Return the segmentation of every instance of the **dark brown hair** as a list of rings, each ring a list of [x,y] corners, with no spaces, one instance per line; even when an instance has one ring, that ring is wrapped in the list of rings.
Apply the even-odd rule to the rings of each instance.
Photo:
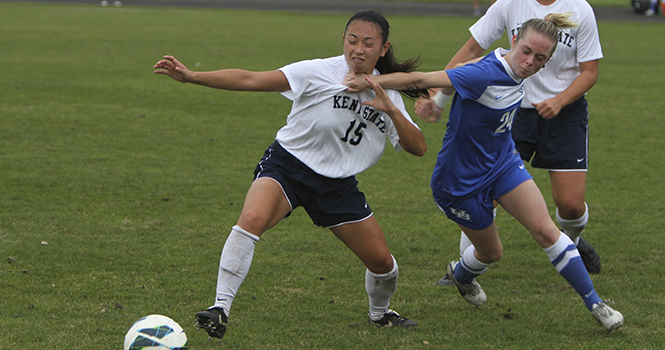
[[[381,74],[387,74],[395,72],[409,72],[414,71],[420,66],[420,60],[419,56],[414,57],[405,61],[399,61],[395,58],[392,45],[391,44],[385,55],[379,58],[375,67]],[[378,12],[371,10],[364,10],[358,12],[352,16],[345,27],[345,31],[352,22],[356,20],[360,20],[377,24],[381,30],[382,40],[382,45],[388,41],[390,25],[383,15]],[[399,91],[403,94],[411,98],[418,98],[422,96],[428,96],[427,90],[421,89],[419,90],[409,90]]]

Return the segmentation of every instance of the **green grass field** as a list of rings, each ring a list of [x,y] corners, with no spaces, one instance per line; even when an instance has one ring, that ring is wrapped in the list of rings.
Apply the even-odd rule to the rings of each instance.
[[[447,263],[458,255],[459,230],[436,209],[429,190],[429,178],[446,125],[420,123],[430,149],[423,159],[388,150],[379,164],[357,177],[400,265],[400,285],[391,306],[420,325],[413,329],[378,329],[367,323],[363,265],[329,231],[315,228],[302,209],[263,236],[257,247],[253,267],[234,304],[227,335],[220,344],[194,328],[192,315],[213,303],[218,260],[225,238],[238,217],[255,165],[290,111],[290,102],[276,93],[226,92],[180,84],[152,73],[152,66],[163,54],[173,54],[192,69],[207,70],[235,67],[268,71],[298,60],[342,54],[341,37],[348,15],[198,9],[173,9],[0,3],[0,250],[0,349],[121,349],[124,333],[138,317],[153,313],[169,315],[184,327],[192,349],[658,349],[665,340],[664,284],[661,272],[665,253],[664,235],[665,105],[661,81],[665,75],[664,25],[639,23],[599,23],[604,52],[599,83],[590,91],[591,168],[586,197],[592,212],[586,236],[602,254],[603,272],[592,277],[599,295],[625,315],[626,327],[610,334],[595,324],[579,297],[556,272],[541,249],[511,217],[500,211],[497,219],[506,255],[480,279],[490,302],[480,309],[469,306],[453,290],[435,286]],[[473,18],[389,16],[396,55],[403,59],[420,53],[424,70],[440,69],[466,40]],[[532,171],[553,212],[546,172]]]

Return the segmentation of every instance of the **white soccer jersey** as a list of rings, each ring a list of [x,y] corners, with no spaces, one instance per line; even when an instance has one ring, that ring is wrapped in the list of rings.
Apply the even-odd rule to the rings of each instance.
[[[497,0],[488,10],[485,16],[479,19],[470,29],[471,34],[481,47],[486,49],[502,36],[505,30],[508,34],[509,40],[515,35],[524,22],[533,18],[543,18],[550,13],[556,13],[573,12],[572,18],[580,26],[562,30],[557,48],[551,60],[536,74],[528,79],[526,83],[526,94],[522,104],[522,108],[534,108],[531,103],[538,103],[555,96],[567,88],[580,73],[579,63],[603,58],[595,16],[592,7],[584,0],[556,0],[552,5],[546,6],[540,4],[535,0]]]
[[[287,118],[287,124],[278,131],[276,139],[286,150],[317,173],[330,178],[342,178],[358,174],[375,164],[383,154],[387,136],[395,149],[400,150],[398,134],[390,118],[386,114],[371,107],[362,105],[362,102],[374,100],[375,95],[372,89],[361,93],[348,93],[342,82],[349,68],[344,56],[310,60],[293,63],[279,69],[284,73],[292,90],[281,93],[293,101],[292,109]],[[406,111],[401,95],[396,90],[385,90],[389,97],[409,121],[415,125]],[[380,74],[375,69],[374,74]]]

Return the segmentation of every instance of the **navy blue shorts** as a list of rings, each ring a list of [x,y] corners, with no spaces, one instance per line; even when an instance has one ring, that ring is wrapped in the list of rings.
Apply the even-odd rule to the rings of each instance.
[[[262,178],[270,178],[278,182],[291,206],[291,210],[301,206],[305,209],[315,225],[328,228],[338,226],[343,224],[363,221],[372,215],[371,209],[367,203],[363,192],[359,190],[355,176],[339,179],[325,177],[315,172],[284,149],[278,142],[274,142],[265,152],[263,157],[254,171],[255,179]]]
[[[551,170],[588,170],[588,106],[586,98],[582,98],[563,108],[557,116],[551,119],[542,118],[535,109],[521,108],[516,115],[511,131],[514,142],[523,160],[527,162],[533,158],[531,165],[535,168],[539,168]]]
[[[512,169],[499,177],[496,181],[473,197],[466,199],[457,199],[439,195],[434,192],[434,199],[438,207],[446,214],[448,218],[460,225],[475,230],[481,230],[490,226],[494,220],[493,201],[508,193],[524,182],[532,178],[522,162],[516,157],[517,161]]]

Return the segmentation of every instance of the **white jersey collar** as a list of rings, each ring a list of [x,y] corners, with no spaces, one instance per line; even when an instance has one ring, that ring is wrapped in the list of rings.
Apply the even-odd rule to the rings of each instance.
[[[504,67],[506,71],[513,80],[518,83],[522,81],[523,79],[517,76],[510,66],[506,59],[504,57],[511,51],[500,47],[494,51],[494,53],[497,59],[501,62]]]

